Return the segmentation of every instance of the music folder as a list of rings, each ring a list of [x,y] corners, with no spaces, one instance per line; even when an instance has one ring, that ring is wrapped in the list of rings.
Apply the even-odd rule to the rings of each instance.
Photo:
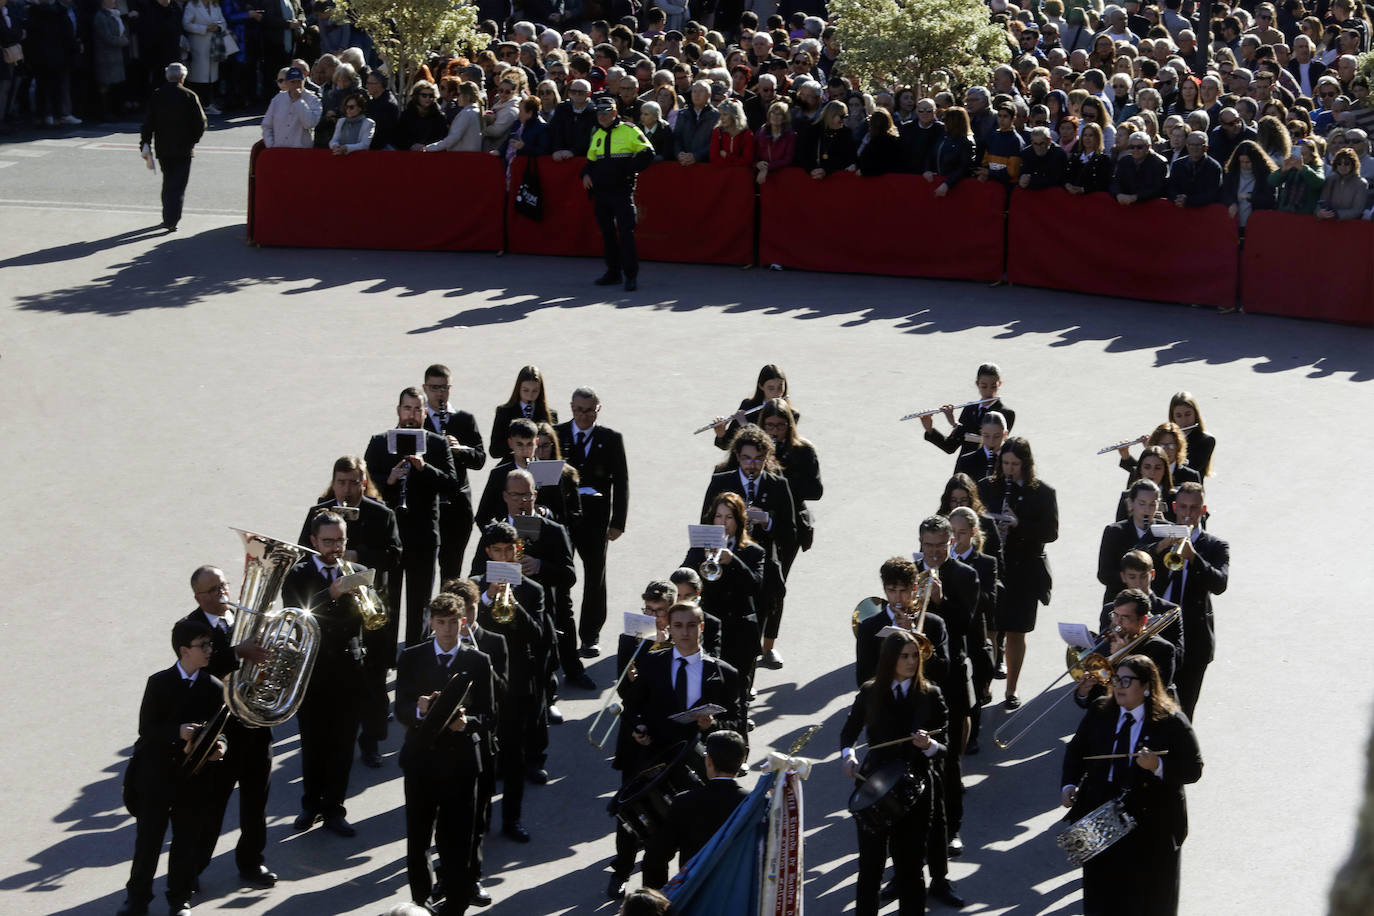
[[[409,429],[393,428],[386,431],[386,435],[388,452],[393,455],[407,456],[412,455],[423,455],[426,449],[425,440],[425,429]]]
[[[562,460],[540,460],[530,462],[527,469],[533,476],[536,487],[542,487],[559,483],[566,462]]]
[[[670,720],[679,725],[693,724],[697,719],[708,715],[716,716],[726,711],[724,707],[714,704],[706,703],[669,716]]]

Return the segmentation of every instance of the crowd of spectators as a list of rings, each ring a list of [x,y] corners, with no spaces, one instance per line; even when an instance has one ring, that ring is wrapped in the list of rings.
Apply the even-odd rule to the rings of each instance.
[[[1369,179],[1374,175],[1371,22],[1361,0],[1308,0],[1212,2],[1208,23],[1192,0],[1131,1],[1103,8],[1035,0],[1023,9],[1005,0],[989,0],[988,17],[1005,28],[1009,62],[996,66],[987,86],[954,87],[926,94],[908,87],[863,85],[843,72],[839,34],[819,0],[788,5],[660,2],[633,14],[624,0],[527,0],[520,11],[481,0],[486,47],[472,56],[432,58],[398,99],[361,31],[330,23],[328,2],[300,10],[293,0],[270,0],[273,10],[251,9],[252,0],[189,0],[179,14],[174,0],[104,0],[83,29],[80,0],[29,3],[0,27],[23,33],[35,117],[64,117],[82,69],[69,45],[44,37],[57,31],[82,36],[117,34],[138,38],[118,54],[88,58],[99,106],[130,95],[149,69],[134,64],[175,45],[209,114],[217,97],[247,104],[266,83],[276,82],[263,129],[267,145],[328,147],[340,154],[365,150],[484,151],[503,157],[551,155],[556,161],[586,154],[598,97],[615,97],[621,118],[641,127],[661,162],[754,170],[760,184],[779,168],[800,167],[818,181],[840,170],[870,176],[896,172],[922,174],[942,197],[964,180],[993,181],[1030,190],[1062,187],[1072,194],[1108,193],[1124,206],[1164,197],[1182,208],[1224,203],[1243,230],[1253,210],[1270,208],[1328,219],[1374,218]],[[227,56],[216,35],[228,29],[239,50]],[[122,61],[123,87],[100,82]],[[58,47],[63,66],[51,68],[43,58]],[[615,23],[585,16],[624,13]]]

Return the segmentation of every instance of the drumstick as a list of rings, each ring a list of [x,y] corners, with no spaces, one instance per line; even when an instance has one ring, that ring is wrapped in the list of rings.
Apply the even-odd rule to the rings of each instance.
[[[897,745],[905,742],[909,742],[914,735],[912,735],[874,745],[868,745],[867,748],[870,751]],[[942,727],[927,732],[927,736],[934,736],[943,733],[945,729]]]
[[[1146,753],[1152,754],[1156,756],[1164,756],[1168,754],[1168,750],[1162,750],[1160,751],[1152,751],[1123,754],[1110,754],[1086,756],[1082,760],[1100,760],[1131,759],[1136,758]]]

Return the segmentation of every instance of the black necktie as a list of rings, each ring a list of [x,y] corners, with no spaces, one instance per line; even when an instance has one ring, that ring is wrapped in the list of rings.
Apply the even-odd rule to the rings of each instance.
[[[441,668],[448,669],[453,658],[453,654],[449,653],[440,653],[439,656],[441,660]]]
[[[675,679],[674,686],[677,702],[682,711],[688,710],[688,690],[686,669],[688,661],[684,658],[678,658],[679,666]]]
[[[905,694],[901,685],[902,684],[894,684],[893,691],[894,689],[894,696],[899,702],[905,698]]]
[[[586,442],[589,435],[585,432],[579,431],[576,435],[576,446],[579,451],[585,453],[586,447]]]
[[[1166,593],[1167,599],[1175,603],[1181,605],[1182,601],[1184,567],[1180,567],[1179,569],[1170,571]]]
[[[1122,755],[1131,753],[1131,732],[1134,721],[1132,714],[1126,713],[1123,722],[1116,735],[1113,753]],[[1131,762],[1129,758],[1123,757],[1112,761],[1112,782],[1119,787],[1125,785]]]
[[[327,583],[332,584],[335,577],[335,569],[332,567],[324,567],[324,576]]]

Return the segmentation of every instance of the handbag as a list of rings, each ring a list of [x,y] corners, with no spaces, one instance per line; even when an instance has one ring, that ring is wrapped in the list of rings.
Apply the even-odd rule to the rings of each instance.
[[[514,199],[514,208],[518,214],[534,221],[542,221],[543,213],[543,197],[536,156],[527,156],[527,167]]]
[[[17,43],[3,48],[3,59],[5,64],[12,65],[16,64],[24,60],[23,48],[21,44]]]

